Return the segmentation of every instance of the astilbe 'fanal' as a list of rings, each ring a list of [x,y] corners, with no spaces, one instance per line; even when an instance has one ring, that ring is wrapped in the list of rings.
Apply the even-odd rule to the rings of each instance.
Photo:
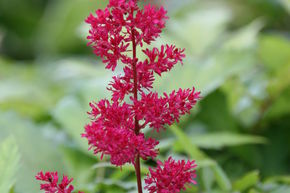
[[[139,192],[141,192],[140,163],[139,159],[154,159],[157,155],[158,151],[156,146],[159,142],[151,138],[146,138],[142,132],[143,127],[149,126],[158,132],[166,125],[171,125],[180,119],[180,116],[190,112],[191,109],[199,98],[199,92],[195,92],[194,88],[184,90],[180,89],[169,94],[164,93],[162,97],[152,91],[152,86],[155,79],[154,74],[161,76],[164,72],[170,71],[177,63],[182,63],[185,56],[184,49],[177,48],[173,45],[163,45],[159,48],[147,49],[142,50],[147,59],[139,60],[136,56],[136,46],[142,47],[145,44],[149,44],[157,38],[165,26],[165,22],[168,18],[163,7],[157,8],[149,4],[140,9],[137,4],[137,0],[111,0],[108,6],[103,10],[97,10],[95,15],[91,14],[86,21],[90,26],[89,45],[92,46],[96,55],[101,57],[107,68],[114,70],[118,64],[123,65],[123,73],[114,77],[109,85],[108,90],[112,92],[112,96],[111,100],[102,100],[97,103],[91,103],[92,109],[90,113],[92,120],[85,128],[85,132],[82,136],[87,138],[90,146],[95,152],[110,156],[111,163],[117,166],[121,166],[128,162],[135,166]],[[171,158],[163,164],[159,163],[155,173],[152,168],[146,180],[147,186],[144,186],[151,192],[178,192],[183,189],[185,184],[194,182],[193,178],[195,174],[193,162],[175,161]],[[128,103],[124,101],[127,95],[130,102]]]
[[[155,76],[162,76],[163,73],[171,70],[176,64],[181,63],[185,57],[184,49],[177,48],[173,45],[163,45],[159,48],[155,47],[151,49],[145,48],[142,51],[146,59],[142,61],[136,57],[136,51],[138,46],[142,48],[145,44],[149,45],[153,41],[159,36],[165,26],[165,21],[168,19],[166,10],[162,7],[158,8],[152,5],[146,5],[142,10],[138,5],[138,0],[110,0],[108,5],[104,10],[98,9],[95,14],[90,14],[86,20],[90,27],[88,39],[89,41],[88,45],[92,46],[95,54],[101,58],[107,69],[114,71],[117,65],[122,66],[123,72],[112,79],[107,88],[113,94],[110,100],[106,99],[90,103],[91,110],[89,114],[91,118],[91,122],[85,126],[85,131],[82,136],[88,139],[89,149],[93,150],[95,154],[101,153],[101,158],[109,155],[111,164],[121,166],[127,163],[134,165],[137,179],[138,192],[142,193],[142,186],[140,170],[140,157],[144,160],[153,159],[157,156],[158,152],[157,146],[159,142],[152,138],[146,138],[142,130],[147,126],[158,132],[166,126],[171,126],[174,122],[178,122],[181,116],[189,112],[196,103],[199,98],[200,93],[195,91],[196,88],[173,91],[169,94],[165,93],[160,97],[157,93],[152,91]],[[145,188],[151,193],[176,193],[184,190],[187,184],[195,183],[195,168],[196,166],[194,161],[174,161],[171,157],[163,163],[158,160],[156,169],[151,169],[145,180]]]

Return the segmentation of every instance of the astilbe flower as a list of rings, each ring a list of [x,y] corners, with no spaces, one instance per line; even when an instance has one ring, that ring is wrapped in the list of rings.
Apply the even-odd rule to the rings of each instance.
[[[64,175],[60,183],[58,182],[59,180],[58,173],[56,172],[48,172],[44,173],[41,171],[34,177],[38,180],[43,182],[40,186],[40,190],[44,190],[45,192],[46,193],[72,193],[73,189],[74,191],[74,186],[70,184],[73,180],[73,178],[69,179],[68,177]],[[77,192],[80,193],[84,193],[82,192]]]
[[[149,190],[149,193],[176,193],[186,189],[185,186],[187,183],[191,183],[196,184],[196,180],[192,180],[196,177],[196,172],[194,169],[197,165],[196,166],[195,161],[187,161],[187,162],[183,160],[179,161],[174,161],[172,157],[168,157],[170,158],[163,163],[159,161],[157,161],[157,166],[155,169],[149,168],[150,174],[148,174],[146,179],[145,180],[146,185],[145,188]]]
[[[158,8],[149,4],[140,9],[137,0],[110,0],[108,6],[103,10],[97,10],[95,14],[90,14],[86,21],[90,26],[88,40],[93,49],[95,54],[101,58],[107,69],[114,71],[118,64],[123,65],[123,71],[121,74],[114,76],[107,89],[112,92],[112,96],[110,100],[106,99],[90,103],[91,109],[89,113],[91,118],[91,122],[85,126],[85,132],[81,135],[87,139],[90,149],[93,149],[95,154],[101,153],[101,159],[105,155],[110,156],[110,160],[113,165],[121,166],[127,163],[131,163],[135,166],[138,188],[139,193],[142,192],[140,172],[140,158],[145,160],[150,158],[153,159],[158,155],[158,149],[156,149],[157,141],[151,138],[146,138],[142,129],[148,126],[158,132],[167,125],[169,126],[178,121],[182,115],[189,113],[192,108],[200,97],[200,93],[195,91],[196,88],[173,91],[169,94],[165,93],[161,96],[152,91],[155,75],[161,76],[164,72],[168,72],[177,64],[182,63],[185,56],[184,49],[177,48],[173,45],[163,45],[159,48],[156,47],[143,49],[142,52],[145,56],[145,60],[139,60],[136,56],[137,46],[143,47],[144,44],[151,44],[160,34],[165,26],[165,21],[168,19],[166,10],[162,7]],[[195,172],[193,169],[196,165],[192,162],[179,161],[175,162],[171,157],[163,164],[159,162],[156,170],[150,169],[150,174],[145,181],[147,185],[146,188],[151,192],[163,193],[168,192],[172,193],[177,192],[184,188],[186,183],[194,183]]]
[[[145,59],[141,60],[137,58],[137,46],[142,47],[146,44],[151,44],[161,33],[167,19],[167,11],[162,7],[158,8],[149,4],[142,9],[138,6],[138,0],[110,0],[108,5],[104,10],[99,9],[85,20],[90,26],[89,34],[87,38],[89,41],[88,45],[92,46],[95,54],[101,58],[107,69],[114,71],[118,64],[122,66],[122,73],[114,76],[107,88],[112,94],[111,99],[103,99],[98,102],[90,102],[91,109],[88,113],[92,121],[85,126],[85,130],[82,136],[88,139],[89,149],[93,150],[95,154],[101,154],[101,158],[108,155],[112,164],[120,167],[127,163],[134,165],[137,179],[138,192],[142,193],[142,185],[140,167],[140,158],[144,160],[153,159],[157,156],[158,152],[157,146],[159,142],[155,139],[146,137],[143,130],[146,126],[158,131],[179,121],[182,115],[189,113],[200,97],[200,93],[195,91],[194,87],[190,89],[180,89],[169,94],[165,93],[161,96],[152,91],[155,77],[169,71],[178,63],[182,64],[185,57],[185,50],[167,44],[160,47],[146,48],[142,49]],[[195,183],[195,166],[194,161],[174,161],[171,157],[163,163],[159,161],[156,169],[151,169],[145,181],[145,187],[151,193],[174,193],[184,189],[186,184]],[[71,192],[74,187],[68,184],[72,181],[65,177],[61,184],[57,184],[58,178],[56,173],[39,173],[36,179],[48,182],[41,185],[41,189],[49,192]]]

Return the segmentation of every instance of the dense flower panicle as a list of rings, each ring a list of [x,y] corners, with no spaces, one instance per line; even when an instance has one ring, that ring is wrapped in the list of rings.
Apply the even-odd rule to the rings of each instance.
[[[40,189],[45,191],[45,193],[71,193],[74,189],[73,185],[71,185],[69,184],[73,181],[72,177],[70,180],[67,176],[63,176],[61,183],[58,183],[59,179],[58,174],[57,172],[46,172],[45,174],[41,171],[34,177],[38,180],[41,181],[45,182],[44,183],[40,185]],[[81,193],[83,192],[78,192]]]
[[[200,93],[195,91],[195,87],[191,90],[189,89],[174,91],[168,95],[166,93],[160,98],[157,93],[151,93],[147,94],[143,93],[139,101],[135,101],[134,106],[134,111],[137,116],[139,120],[144,120],[145,121],[144,125],[149,124],[150,127],[154,128],[157,132],[165,126],[163,125],[172,125],[175,121],[179,122],[180,116],[190,112],[190,111],[200,97]]]
[[[182,63],[185,57],[184,49],[177,48],[173,45],[163,45],[159,48],[143,49],[142,51],[146,58],[143,62],[136,57],[137,45],[142,47],[144,43],[151,44],[161,33],[167,19],[167,11],[162,7],[157,8],[149,4],[142,9],[138,8],[138,0],[110,0],[108,5],[104,10],[99,9],[94,14],[90,14],[85,21],[90,25],[89,34],[87,38],[89,41],[88,45],[92,46],[95,54],[101,58],[107,69],[114,70],[119,63],[123,63],[123,74],[114,76],[107,89],[112,92],[111,100],[104,99],[97,102],[90,102],[91,111],[89,113],[91,119],[90,123],[85,126],[85,130],[82,136],[88,139],[89,149],[93,150],[95,155],[101,153],[101,158],[105,155],[110,157],[110,161],[113,165],[121,166],[127,163],[134,164],[137,178],[139,192],[143,192],[140,173],[140,158],[146,160],[150,158],[154,159],[158,153],[156,146],[160,143],[152,138],[146,138],[142,129],[148,126],[159,132],[166,125],[171,125],[179,120],[181,116],[189,112],[200,97],[200,93],[195,91],[196,88],[173,91],[169,94],[164,93],[162,97],[152,91],[155,73],[160,76],[165,72],[169,71],[178,63]],[[177,193],[185,189],[185,185],[191,183],[195,184],[195,161],[174,161],[171,157],[163,163],[158,160],[156,169],[149,168],[150,172],[145,180],[147,190],[151,193]],[[36,179],[42,181],[41,189],[48,193],[71,193],[75,188],[69,184],[73,181],[65,175],[59,184],[58,172],[38,172]],[[126,96],[129,102],[124,101]]]
[[[147,140],[143,134],[136,135],[134,131],[125,128],[115,127],[104,127],[96,122],[93,122],[85,127],[85,132],[82,136],[87,138],[89,142],[90,148],[94,149],[94,154],[100,153],[102,154],[101,159],[105,155],[109,155],[111,156],[110,160],[112,164],[117,166],[121,166],[127,163],[134,163],[136,155],[139,154],[141,158],[145,160],[149,158],[149,157],[153,158],[157,156],[158,150],[154,148],[158,145],[158,141],[150,138]]]
[[[123,73],[114,77],[107,88],[112,94],[111,100],[104,99],[96,103],[94,102],[90,103],[91,109],[89,113],[92,119],[90,123],[85,126],[85,132],[81,135],[88,140],[89,148],[93,150],[95,154],[101,153],[101,158],[105,155],[110,156],[110,160],[113,165],[120,166],[130,163],[135,165],[136,175],[138,175],[138,167],[140,171],[139,157],[145,160],[149,158],[155,158],[159,152],[156,148],[159,142],[151,138],[146,138],[142,129],[147,126],[159,131],[166,125],[171,125],[179,120],[182,115],[189,113],[200,97],[200,93],[195,91],[196,88],[174,91],[169,94],[165,93],[161,96],[152,91],[155,73],[160,76],[165,72],[169,72],[178,62],[182,64],[185,57],[184,49],[177,48],[173,45],[163,45],[159,48],[155,47],[151,49],[143,49],[142,53],[146,56],[145,60],[139,60],[136,56],[136,47],[141,46],[145,43],[150,44],[160,35],[167,19],[167,11],[162,7],[157,8],[149,4],[142,9],[138,8],[138,0],[109,0],[108,6],[103,10],[97,10],[95,15],[91,14],[86,20],[90,27],[88,39],[90,44],[93,48],[96,55],[101,57],[107,68],[114,70],[119,63],[123,63]],[[146,187],[150,193],[174,193],[184,189],[186,184],[190,183],[194,183],[195,170],[193,170],[196,166],[193,161],[174,161],[171,157],[163,164],[159,161],[156,170],[151,169],[146,181]],[[141,179],[139,175],[138,189],[140,190]],[[129,100],[127,104],[125,98]]]
[[[196,176],[196,171],[194,170],[196,167],[195,161],[187,161],[187,162],[183,160],[179,161],[176,161],[169,157],[170,158],[163,163],[159,161],[157,162],[157,166],[155,169],[149,168],[149,173],[145,179],[146,186],[145,187],[149,192],[150,193],[177,193],[185,189],[186,184],[193,183],[191,184],[196,184],[196,181],[194,179]]]

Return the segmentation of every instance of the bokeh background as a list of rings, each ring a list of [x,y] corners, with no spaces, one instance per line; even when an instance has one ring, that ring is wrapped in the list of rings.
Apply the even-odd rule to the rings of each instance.
[[[158,158],[162,160],[171,155],[177,158],[196,159],[198,164],[198,185],[188,189],[187,193],[290,193],[290,21],[290,0],[172,0],[160,1],[156,0],[151,3],[165,6],[169,11],[170,19],[162,36],[153,45],[164,43],[173,43],[180,47],[185,47],[187,56],[183,66],[178,66],[171,72],[155,82],[155,90],[160,92],[195,86],[202,94],[203,98],[189,116],[185,116],[179,123],[158,134],[149,132],[148,135],[154,135],[162,141],[159,146],[161,154]],[[114,193],[137,192],[133,166],[126,166],[121,169],[110,166],[107,159],[101,160],[88,151],[86,140],[80,137],[84,126],[89,120],[86,113],[89,109],[88,102],[109,96],[106,87],[113,73],[105,70],[101,62],[86,45],[86,36],[88,28],[83,21],[92,10],[105,7],[107,1],[99,0],[0,0],[0,193],[22,193],[39,192],[39,184],[34,179],[35,174],[40,170],[58,171],[74,177],[74,185],[87,193]],[[148,166],[154,166],[156,161],[150,160],[142,163],[142,173],[146,174]]]

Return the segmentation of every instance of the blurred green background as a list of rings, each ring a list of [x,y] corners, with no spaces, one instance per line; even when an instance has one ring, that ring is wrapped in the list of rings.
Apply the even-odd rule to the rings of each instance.
[[[290,0],[155,0],[154,4],[163,4],[169,11],[170,18],[165,31],[154,45],[165,43],[173,43],[186,49],[187,58],[183,67],[179,66],[155,83],[155,89],[160,92],[195,86],[202,92],[203,98],[189,116],[185,116],[180,123],[159,134],[152,134],[162,141],[159,146],[161,154],[158,158],[162,160],[168,157],[197,159],[198,166],[198,185],[187,190],[188,193],[290,193],[290,21]],[[96,100],[109,96],[106,87],[113,73],[105,70],[101,62],[86,45],[86,36],[88,28],[83,21],[89,13],[98,8],[103,8],[107,2],[99,0],[0,0],[0,193],[22,193],[39,192],[39,184],[33,178],[39,170],[56,170],[74,177],[74,185],[87,193],[136,193],[136,185],[133,166],[125,166],[121,170],[110,165],[106,159],[101,161],[88,150],[86,140],[79,136],[88,120],[87,114],[89,101]],[[151,160],[142,163],[142,172],[146,174],[148,166],[154,166],[155,162]]]

